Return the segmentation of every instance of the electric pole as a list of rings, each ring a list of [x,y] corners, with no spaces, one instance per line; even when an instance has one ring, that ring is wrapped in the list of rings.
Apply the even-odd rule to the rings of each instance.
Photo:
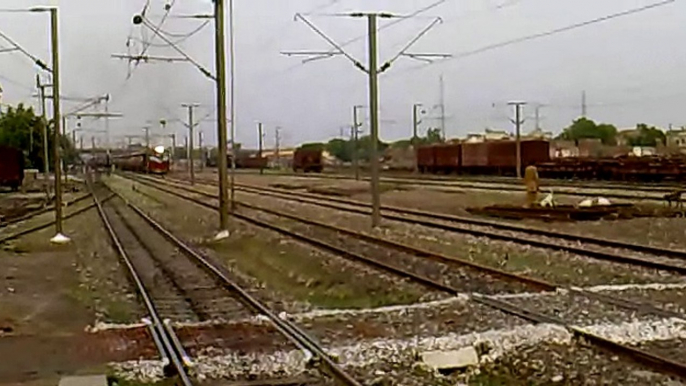
[[[353,166],[356,180],[359,181],[360,177],[359,170],[359,150],[358,145],[359,133],[359,129],[362,125],[358,120],[358,109],[365,107],[361,105],[354,105],[353,108],[353,150],[352,154],[353,160]]]
[[[440,85],[440,104],[441,114],[440,118],[441,124],[441,131],[442,137],[444,141],[447,139],[446,134],[446,123],[445,100],[445,91],[444,78],[442,74],[439,79]]]
[[[215,20],[216,75],[217,97],[218,160],[219,176],[219,198],[220,232],[216,239],[228,237],[228,214],[229,208],[227,190],[228,181],[227,174],[227,122],[226,89],[226,63],[225,40],[225,28],[224,24],[225,16],[224,4],[225,0],[214,0],[215,8],[214,16]],[[232,157],[232,175],[234,170],[234,163]],[[232,141],[232,149],[236,145]]]
[[[369,74],[369,89],[371,128],[371,144],[370,148],[371,160],[371,172],[372,176],[371,180],[372,200],[372,227],[375,228],[380,225],[381,217],[380,208],[379,173],[378,143],[379,133],[379,107],[378,74],[379,70],[378,65],[377,34],[377,14],[368,14],[369,56],[369,64],[368,68]]]
[[[353,12],[347,16],[358,18],[366,18],[368,27],[368,54],[369,62],[367,67],[344,50],[342,46],[336,43],[322,32],[301,14],[296,14],[296,20],[301,20],[336,49],[328,52],[284,52],[285,55],[306,55],[311,56],[310,60],[322,59],[338,55],[343,55],[348,59],[359,69],[368,74],[371,138],[370,154],[371,168],[371,175],[372,227],[379,227],[381,219],[381,203],[380,196],[378,144],[379,136],[379,94],[378,75],[389,69],[396,60],[403,56],[419,60],[429,61],[433,58],[440,57],[447,57],[451,55],[418,53],[409,53],[409,49],[423,36],[436,25],[441,22],[441,18],[436,18],[413,39],[395,56],[380,66],[378,62],[377,35],[377,22],[379,18],[389,19],[398,17],[388,13],[373,13]]]
[[[521,117],[521,110],[522,106],[526,105],[526,102],[509,102],[507,105],[514,106],[515,110],[515,118],[512,122],[515,124],[516,128],[516,177],[521,178],[522,159],[521,158],[521,126],[524,122]]]
[[[193,153],[194,149],[194,145],[193,141],[194,137],[194,132],[193,132],[195,124],[193,117],[194,110],[199,104],[194,104],[181,104],[188,109],[188,124],[187,126],[189,130],[189,158],[188,160],[190,173],[191,185],[195,184],[194,159]]]
[[[275,156],[276,160],[277,168],[280,169],[280,162],[281,164],[280,157],[280,146],[281,136],[280,138],[281,127],[276,126],[275,131]]]
[[[418,128],[421,122],[419,115],[424,112],[419,110],[422,106],[422,104],[413,104],[413,134],[411,142],[413,149],[416,155],[417,150],[419,137],[418,134]],[[415,162],[414,169],[415,173],[418,172],[417,158],[415,155]]]
[[[105,101],[105,135],[106,133],[105,147],[109,149],[110,145],[110,133],[109,120],[110,116],[109,111],[109,106],[110,96],[111,95],[107,94],[104,99]]]
[[[172,148],[170,156],[173,164],[175,163],[175,159],[176,143],[176,134],[171,134],[170,137],[172,141]]]
[[[263,125],[260,121],[258,124],[258,156],[261,162],[263,155],[263,139],[264,141]],[[260,170],[260,174],[264,174],[264,169],[261,165]]]
[[[61,172],[60,142],[61,130],[61,107],[60,84],[60,70],[59,66],[60,62],[59,51],[58,22],[58,9],[54,7],[50,8],[51,24],[52,65],[53,101],[53,114],[54,128],[53,149],[54,153],[55,207],[55,216],[56,234],[50,242],[62,244],[67,243],[71,240],[63,234],[63,228]]]
[[[201,172],[204,171],[205,157],[205,152],[203,146],[203,133],[202,131],[198,131],[198,139],[199,143],[198,145],[200,152],[200,168]]]
[[[150,127],[147,127],[147,126],[142,129],[145,131],[145,135],[146,151],[149,149],[150,149],[150,137],[149,133],[150,131]]]
[[[587,116],[587,107],[586,90],[582,91],[582,97],[581,116],[584,118],[588,117]]]
[[[39,94],[41,106],[41,114],[43,122],[42,129],[43,144],[43,148],[44,168],[45,180],[48,181],[49,175],[49,155],[48,126],[47,113],[45,88],[49,85],[42,84],[39,75],[36,75],[37,87],[39,91]]]

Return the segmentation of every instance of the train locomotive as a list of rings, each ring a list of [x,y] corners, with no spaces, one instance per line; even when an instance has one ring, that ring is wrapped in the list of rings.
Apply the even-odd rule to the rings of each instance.
[[[167,174],[170,170],[171,165],[169,155],[164,147],[159,146],[154,149],[142,149],[144,150],[123,154],[109,155],[109,163],[119,170],[151,174]]]

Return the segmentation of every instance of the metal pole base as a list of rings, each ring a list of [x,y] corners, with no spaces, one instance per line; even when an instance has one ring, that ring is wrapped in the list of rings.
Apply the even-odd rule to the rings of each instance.
[[[67,244],[71,242],[70,238],[60,233],[59,233],[49,240],[51,241],[50,242],[54,244],[62,245]]]
[[[229,237],[230,237],[230,232],[227,230],[221,230],[216,236],[215,234],[214,240],[217,241],[225,239]]]

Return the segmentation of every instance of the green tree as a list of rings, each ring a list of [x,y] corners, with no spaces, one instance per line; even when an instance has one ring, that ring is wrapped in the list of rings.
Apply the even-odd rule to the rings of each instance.
[[[638,124],[636,128],[636,135],[628,139],[628,144],[631,146],[647,146],[651,147],[656,146],[658,142],[664,144],[666,140],[666,134],[661,130],[651,126],[651,127],[645,124]]]
[[[43,168],[45,160],[43,158],[43,140],[42,135],[44,122],[40,117],[36,116],[32,108],[26,108],[23,104],[19,104],[16,108],[12,107],[7,108],[0,116],[0,144],[21,149],[24,153],[26,158],[25,164],[27,168]],[[49,144],[51,144],[52,136],[49,136]]]
[[[560,134],[559,139],[578,141],[582,139],[600,139],[604,145],[612,145],[616,143],[617,128],[615,126],[608,124],[597,124],[592,120],[583,117],[576,120]]]
[[[328,142],[325,147],[327,151],[338,159],[343,162],[351,162],[353,157],[354,145],[353,141],[343,140],[345,139],[336,138],[338,139],[333,139]]]

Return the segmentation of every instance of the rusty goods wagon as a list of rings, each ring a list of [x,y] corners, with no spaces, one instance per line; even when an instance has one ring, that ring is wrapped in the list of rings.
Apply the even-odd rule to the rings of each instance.
[[[420,173],[436,173],[435,165],[436,167],[435,150],[435,146],[419,146],[416,153],[417,167]]]
[[[296,172],[300,170],[304,172],[314,172],[319,173],[323,171],[323,151],[320,149],[304,149],[300,148],[295,151],[293,159],[293,170]]]
[[[24,155],[21,150],[13,147],[0,146],[0,186],[4,186],[9,187],[13,190],[17,190],[22,185],[24,177]]]
[[[461,168],[462,158],[462,144],[447,144],[445,145],[439,145],[434,147],[435,161],[435,172],[448,174],[451,173],[459,173]]]
[[[243,169],[262,169],[267,168],[268,164],[268,160],[266,157],[252,156],[240,156],[236,158],[236,168]]]
[[[474,174],[499,175],[512,175],[516,174],[516,141],[491,141],[493,142],[469,143],[462,144],[462,160],[461,169],[463,173]],[[532,164],[538,164],[550,161],[550,146],[548,141],[537,140],[521,141],[521,148],[522,168]]]

